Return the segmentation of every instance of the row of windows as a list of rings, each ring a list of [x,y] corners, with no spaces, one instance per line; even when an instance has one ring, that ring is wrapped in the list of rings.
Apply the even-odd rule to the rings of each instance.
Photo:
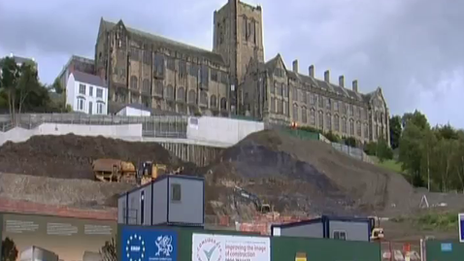
[[[292,94],[292,100],[303,103],[309,105],[316,106],[320,108],[323,108],[351,116],[356,116],[357,118],[367,120],[368,116],[367,112],[363,108],[355,106],[351,104],[346,104],[340,101],[335,100],[315,94],[309,92],[305,92],[301,90],[295,88]],[[288,90],[287,85],[274,82],[274,88],[271,88],[271,93],[279,95],[279,96],[288,97]]]
[[[79,84],[79,94],[86,95],[87,95],[87,86],[84,84]],[[103,89],[101,88],[96,88],[96,97],[99,98],[103,98]],[[93,97],[94,90],[94,86],[89,86],[88,91],[88,96]]]
[[[171,57],[166,57],[162,54],[156,53],[154,56],[154,69],[155,77],[162,78],[165,76],[165,68],[172,71],[177,71],[179,78],[186,78],[187,74],[196,77],[200,77],[200,84],[208,85],[209,80],[222,83],[227,85],[229,80],[227,72],[222,72],[218,70],[214,69],[210,69],[207,65],[202,65],[190,64],[187,72],[187,62],[183,60],[177,60]],[[136,61],[140,61],[140,54],[141,50],[132,47],[131,54],[131,59]],[[137,83],[136,76],[131,76],[131,82],[130,86],[136,88],[138,87]],[[147,51],[143,53],[146,53],[151,58],[151,52]],[[150,65],[150,62],[146,63]],[[175,67],[177,62],[177,68]],[[150,58],[148,61],[152,60]]]
[[[81,111],[90,114],[94,114],[93,103],[94,102],[90,101],[88,103],[88,107],[86,107],[86,99],[83,97],[77,97],[77,107],[78,111]],[[98,114],[103,114],[104,112],[104,103],[102,102],[97,102],[96,106],[97,111],[95,112]]]

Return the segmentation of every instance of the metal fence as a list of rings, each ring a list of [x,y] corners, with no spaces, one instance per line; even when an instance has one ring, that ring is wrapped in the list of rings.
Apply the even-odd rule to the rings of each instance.
[[[145,137],[182,138],[186,138],[187,134],[188,116],[151,116],[147,117],[129,116],[101,115],[93,115],[69,113],[60,114],[22,114],[17,116],[16,123],[13,122],[9,114],[0,115],[0,131],[5,132],[16,126],[28,129],[33,129],[41,124],[46,123],[73,124],[96,125],[114,125],[137,124],[142,124],[142,136]]]

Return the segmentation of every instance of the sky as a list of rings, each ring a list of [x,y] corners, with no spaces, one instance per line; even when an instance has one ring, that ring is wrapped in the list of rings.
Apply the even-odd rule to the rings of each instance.
[[[294,59],[299,59],[300,72],[307,73],[309,65],[314,64],[317,78],[323,78],[324,70],[330,70],[331,82],[338,82],[338,75],[345,75],[345,84],[351,86],[351,81],[357,78],[360,92],[370,92],[381,86],[391,114],[402,114],[417,109],[424,113],[432,124],[449,124],[464,129],[464,17],[461,13],[464,8],[464,1],[458,0],[287,0],[283,1],[269,0],[245,0],[250,4],[263,6],[265,57],[267,61],[280,53],[289,69]],[[28,0],[0,0],[0,57],[13,53],[19,56],[35,58],[39,65],[39,76],[43,82],[52,83],[72,54],[93,58],[100,17],[114,22],[122,19],[126,25],[210,50],[212,46],[212,31],[213,11],[218,9],[228,0],[131,0],[83,0],[77,1],[61,0],[32,1]]]

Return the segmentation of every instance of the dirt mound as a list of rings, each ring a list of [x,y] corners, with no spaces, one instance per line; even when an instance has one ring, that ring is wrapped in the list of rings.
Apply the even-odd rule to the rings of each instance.
[[[142,161],[149,160],[155,161],[159,163],[171,165],[176,165],[180,164],[179,160],[171,156],[167,150],[157,143],[139,142],[131,142],[101,137],[86,137],[73,135],[53,136],[34,136],[24,142],[18,143],[8,142],[0,147],[0,172],[11,173],[17,173],[41,176],[61,178],[84,179],[93,179],[93,175],[91,167],[92,161],[99,158],[112,158],[129,161],[135,163]]]
[[[220,158],[217,162],[209,167],[211,176],[206,181],[218,187],[231,187],[237,185],[260,196],[263,200],[272,202],[279,212],[291,212],[297,210],[312,214],[319,213],[346,215],[382,213],[388,209],[405,209],[409,207],[404,201],[413,193],[413,189],[407,181],[399,175],[352,158],[333,149],[330,145],[317,141],[302,140],[274,131],[268,130],[252,134],[236,145],[224,151]],[[232,196],[221,194],[223,198]],[[235,196],[234,202],[240,197]]]
[[[0,197],[16,200],[23,200],[37,203],[85,208],[117,207],[117,200],[108,200],[118,197],[116,196],[132,188],[132,185],[121,183],[107,183],[95,182],[90,180],[62,179],[43,177],[38,177],[27,175],[10,174],[0,173]]]

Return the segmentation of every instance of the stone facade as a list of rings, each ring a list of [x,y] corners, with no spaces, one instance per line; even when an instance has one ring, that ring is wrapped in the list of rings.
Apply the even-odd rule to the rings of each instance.
[[[338,84],[330,83],[329,71],[326,71],[324,81],[314,78],[314,66],[310,67],[308,75],[298,73],[298,61],[293,62],[293,70],[287,70],[280,55],[264,63],[264,54],[262,8],[258,6],[251,6],[236,0],[229,0],[222,8],[214,12],[214,23],[213,50],[209,51],[190,46],[128,27],[121,21],[114,23],[101,20],[96,46],[95,59],[95,67],[98,73],[108,81],[110,101],[121,103],[140,103],[153,108],[185,114],[195,114],[227,116],[231,114],[247,115],[273,123],[288,124],[294,122],[302,126],[309,126],[336,133],[342,136],[352,136],[364,142],[377,140],[380,136],[389,140],[388,109],[380,87],[371,93],[361,94],[355,80],[352,89],[345,88],[344,77],[340,76]]]
[[[262,119],[270,123],[289,125],[294,122],[299,126],[307,126],[320,129],[326,132],[330,131],[342,137],[353,137],[362,142],[376,141],[383,136],[388,142],[390,138],[389,127],[389,112],[380,87],[371,93],[363,94],[359,92],[357,80],[353,81],[351,90],[345,87],[344,76],[340,76],[338,84],[330,83],[330,71],[325,71],[323,80],[315,79],[315,69],[313,65],[309,67],[307,76],[298,72],[298,60],[294,60],[292,70],[287,70],[280,54],[266,63],[253,62],[249,63],[249,71],[240,87],[243,106],[239,109],[240,112],[253,117]]]

